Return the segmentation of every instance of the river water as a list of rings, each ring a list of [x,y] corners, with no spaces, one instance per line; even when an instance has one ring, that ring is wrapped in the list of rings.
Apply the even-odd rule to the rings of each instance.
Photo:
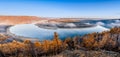
[[[36,38],[40,40],[49,40],[53,39],[54,33],[55,32],[57,32],[59,36],[60,39],[64,39],[68,37],[71,37],[83,35],[90,33],[96,32],[100,32],[110,30],[106,28],[99,25],[91,27],[83,28],[63,28],[51,29],[47,29],[39,27],[33,24],[22,24],[20,25],[16,25],[9,28],[9,31],[13,34],[20,36],[28,37],[32,38]]]

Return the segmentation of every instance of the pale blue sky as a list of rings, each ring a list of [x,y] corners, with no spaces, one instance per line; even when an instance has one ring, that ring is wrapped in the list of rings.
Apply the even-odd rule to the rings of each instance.
[[[120,17],[120,0],[0,0],[0,15],[20,15],[35,16],[50,17],[104,17],[102,18],[107,17]]]

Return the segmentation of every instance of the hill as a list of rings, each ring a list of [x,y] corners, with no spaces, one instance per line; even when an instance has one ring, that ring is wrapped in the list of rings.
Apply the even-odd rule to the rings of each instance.
[[[22,24],[31,23],[37,21],[38,21],[42,18],[38,17],[32,16],[0,16],[0,25],[11,25]]]
[[[65,22],[73,22],[78,21],[78,19],[66,18],[45,18],[33,16],[0,16],[0,25],[13,25],[22,24],[26,24],[35,23],[33,24],[40,23],[52,23]]]

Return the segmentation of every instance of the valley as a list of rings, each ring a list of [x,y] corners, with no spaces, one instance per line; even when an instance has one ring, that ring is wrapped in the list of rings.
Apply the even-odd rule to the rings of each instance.
[[[120,45],[120,34],[119,36],[120,30],[120,19],[96,19],[72,18],[46,18],[31,16],[6,16],[2,17],[4,16],[0,17],[0,44],[0,56],[4,57],[11,56],[33,56],[44,56],[58,57],[60,56],[65,57],[88,56],[100,56],[119,57]],[[26,54],[28,55],[23,55]],[[69,54],[70,56],[67,55]],[[7,48],[8,47],[10,48]],[[19,53],[16,53],[17,52]],[[24,53],[25,52],[27,53]],[[77,54],[79,55],[76,55]]]

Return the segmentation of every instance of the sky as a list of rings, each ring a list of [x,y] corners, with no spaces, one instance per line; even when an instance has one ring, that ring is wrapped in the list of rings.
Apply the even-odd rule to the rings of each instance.
[[[20,15],[24,16],[22,15],[29,16],[33,16],[48,17],[78,17],[76,18],[81,17],[86,17],[101,18],[108,18],[106,17],[110,18],[108,17],[115,18],[120,18],[120,0],[0,0],[0,15],[18,15],[22,16]]]

